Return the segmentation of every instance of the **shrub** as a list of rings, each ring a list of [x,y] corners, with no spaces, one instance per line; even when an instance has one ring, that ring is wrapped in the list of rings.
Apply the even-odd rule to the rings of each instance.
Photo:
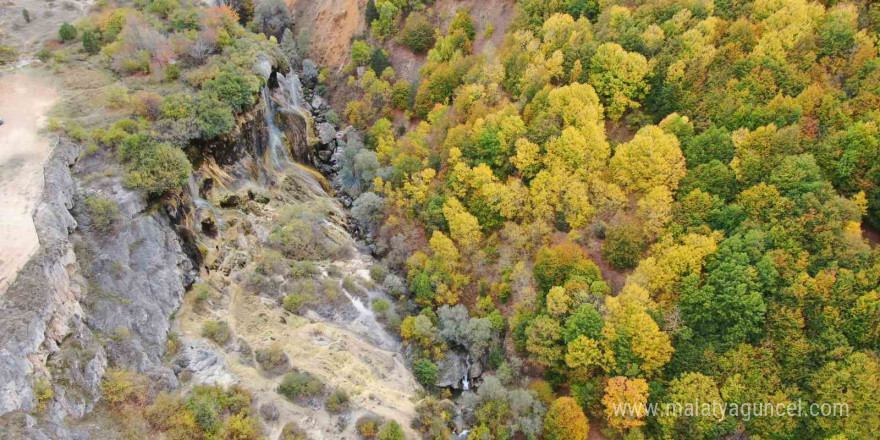
[[[90,54],[97,54],[100,50],[100,44],[96,35],[94,31],[88,30],[82,33],[81,39],[82,45],[84,51]]]
[[[389,273],[387,267],[382,264],[372,264],[369,270],[370,276],[375,282],[379,283],[383,283]]]
[[[301,401],[299,400],[316,397],[323,392],[324,386],[320,379],[307,372],[295,371],[290,371],[282,380],[276,391],[292,402]]]
[[[211,340],[220,345],[224,345],[230,341],[232,336],[230,327],[227,323],[223,321],[208,320],[203,323],[202,330],[202,336]]]
[[[112,231],[116,223],[120,217],[118,204],[112,199],[98,195],[89,196],[84,199],[84,204],[86,211],[91,219],[93,227],[97,230],[104,233]]]
[[[326,410],[332,414],[337,414],[346,411],[349,406],[350,399],[348,395],[344,390],[337,389],[326,399],[325,406]]]
[[[285,424],[278,439],[279,440],[308,440],[308,437],[305,431],[300,428],[295,422],[289,422]]]
[[[0,66],[5,65],[3,64],[8,64],[18,59],[18,52],[15,51],[15,49],[9,46],[0,46]]]
[[[231,108],[226,105],[211,94],[204,93],[200,93],[195,100],[195,104],[196,126],[201,132],[203,138],[209,139],[218,137],[231,131],[235,124],[235,120]]]
[[[633,268],[638,263],[639,257],[644,250],[647,244],[645,237],[640,228],[627,224],[621,225],[609,228],[606,232],[606,239],[602,246],[603,257],[616,269],[624,269]]]
[[[382,418],[366,415],[360,417],[356,422],[356,428],[361,437],[368,439],[374,439],[378,434],[380,426],[382,423]]]
[[[162,17],[167,18],[181,6],[177,0],[152,0],[146,11],[153,13]]]
[[[34,384],[33,390],[35,397],[37,400],[37,409],[42,412],[47,410],[50,402],[55,396],[54,388],[49,380],[41,376]]]
[[[274,374],[280,374],[287,370],[289,363],[289,358],[280,345],[274,344],[268,347],[256,350],[256,360],[265,371]]]
[[[387,300],[383,299],[378,299],[372,302],[372,307],[373,311],[378,314],[383,314],[387,312],[390,308],[390,304]]]
[[[292,313],[296,313],[302,305],[306,303],[306,299],[303,294],[297,293],[292,293],[285,296],[283,300],[283,305],[284,309]]]
[[[225,103],[236,112],[241,112],[252,107],[255,102],[255,97],[260,88],[260,83],[255,76],[247,74],[229,72],[224,70],[203,85],[204,90],[211,93]]]
[[[106,373],[103,379],[101,387],[102,396],[110,404],[116,406],[128,403],[135,403],[145,401],[147,389],[142,377],[130,371],[114,369],[110,369]]]
[[[587,256],[581,248],[575,243],[569,242],[550,247],[543,247],[538,253],[533,271],[535,279],[542,293],[555,286],[564,286],[566,281],[575,277],[586,283],[590,283],[601,278],[598,268]]]
[[[195,299],[196,303],[204,303],[210,296],[210,290],[209,286],[205,283],[194,283],[191,288],[192,294]]]
[[[404,440],[405,438],[402,428],[395,420],[389,420],[384,423],[376,436],[377,440]]]
[[[60,27],[58,31],[59,37],[61,41],[65,42],[74,40],[76,38],[77,32],[76,28],[72,25],[66,22],[64,22]]]
[[[460,30],[467,36],[469,40],[473,41],[476,34],[476,29],[472,19],[467,10],[462,8],[457,11],[455,16],[450,24],[448,33],[452,35],[456,30]]]
[[[152,194],[161,194],[171,189],[180,187],[189,177],[192,173],[192,167],[186,156],[181,150],[166,143],[152,145],[148,144],[137,146],[143,148],[139,151],[129,151],[129,155],[122,154],[123,162],[128,162],[128,169],[125,178],[125,183],[128,187],[140,189]],[[125,147],[126,142],[122,142]]]
[[[137,91],[131,98],[132,110],[135,115],[147,118],[151,120],[156,120],[160,116],[163,100],[161,96],[153,92],[141,91]]]
[[[433,45],[435,40],[433,27],[424,14],[417,12],[412,12],[407,18],[401,33],[400,42],[408,47],[415,53],[424,53]]]
[[[427,358],[418,358],[413,363],[413,371],[418,381],[426,388],[432,387],[436,383],[438,376],[438,366]]]
[[[411,84],[405,80],[399,79],[393,86],[391,94],[391,103],[394,108],[404,110],[410,108],[411,96]]]
[[[363,40],[357,40],[352,44],[351,55],[352,62],[357,66],[365,66],[370,62],[372,50],[371,46]]]
[[[263,438],[260,434],[261,428],[258,420],[243,413],[231,415],[226,423],[223,434],[223,438],[233,440],[255,440]]]

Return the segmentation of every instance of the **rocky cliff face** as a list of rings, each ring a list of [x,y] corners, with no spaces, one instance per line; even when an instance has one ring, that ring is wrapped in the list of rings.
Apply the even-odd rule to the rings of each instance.
[[[79,417],[92,410],[100,396],[101,379],[108,364],[151,374],[155,387],[173,387],[177,385],[176,377],[160,363],[169,329],[168,317],[180,306],[186,285],[193,280],[192,266],[167,215],[150,209],[144,196],[124,189],[119,178],[112,175],[95,178],[93,171],[106,169],[108,165],[98,157],[77,162],[81,152],[77,145],[61,141],[46,164],[44,191],[33,215],[41,246],[39,251],[21,271],[16,281],[0,299],[0,414],[14,420],[16,412],[34,411],[45,416],[45,424],[24,423],[22,438],[65,437],[66,430],[53,430],[52,426],[67,416]],[[112,232],[101,232],[94,228],[81,203],[84,197],[97,194],[111,199],[119,205],[120,215]],[[80,177],[90,175],[87,185]],[[47,397],[50,388],[55,397]]]

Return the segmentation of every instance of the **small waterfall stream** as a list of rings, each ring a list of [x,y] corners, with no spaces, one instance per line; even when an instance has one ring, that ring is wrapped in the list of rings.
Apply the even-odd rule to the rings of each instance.
[[[470,380],[469,378],[471,366],[471,358],[469,353],[466,358],[466,368],[464,376],[462,379],[462,390],[467,392],[470,388]]]
[[[275,122],[275,111],[272,102],[268,85],[262,88],[262,97],[264,105],[264,119],[268,132],[268,144],[266,147],[266,152],[271,160],[272,164],[277,171],[291,164],[290,155],[282,140],[282,134]]]
[[[210,211],[213,216],[215,227],[218,231],[222,223],[222,218],[216,208],[209,202],[200,196],[198,186],[195,180],[195,175],[191,175],[187,181],[187,191],[195,207],[194,214],[197,227],[201,230],[203,227],[202,220],[200,212],[204,210]]]

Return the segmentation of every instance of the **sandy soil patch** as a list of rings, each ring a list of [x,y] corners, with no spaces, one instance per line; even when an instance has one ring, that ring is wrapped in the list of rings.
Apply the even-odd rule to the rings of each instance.
[[[39,132],[45,121],[45,111],[56,101],[56,90],[32,71],[22,71],[0,77],[0,117],[6,120],[0,128],[0,293],[5,292],[17,272],[40,245],[33,222],[32,215],[43,186],[43,164],[51,150],[51,140]]]

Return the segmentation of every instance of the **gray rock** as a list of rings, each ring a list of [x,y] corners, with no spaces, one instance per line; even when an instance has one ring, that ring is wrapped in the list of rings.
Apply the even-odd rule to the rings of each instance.
[[[199,340],[181,339],[182,347],[180,352],[174,362],[178,367],[182,367],[192,372],[192,378],[196,384],[212,384],[229,385],[237,382],[235,376],[227,369],[226,364],[225,356],[216,350],[203,340]]]
[[[315,94],[311,102],[311,107],[313,111],[322,111],[328,109],[328,103],[322,96]]]
[[[268,402],[262,404],[259,409],[260,414],[263,419],[270,422],[273,422],[277,420],[279,416],[279,411],[277,407],[274,403]]]
[[[467,361],[467,355],[449,350],[442,360],[438,362],[438,378],[435,385],[439,387],[450,387],[454,389],[462,389],[462,380],[468,370]],[[482,367],[479,361],[472,361],[468,376],[471,381],[482,374]]]
[[[302,72],[300,77],[303,83],[307,87],[314,87],[315,84],[317,84],[318,76],[318,70],[316,64],[310,59],[304,59],[302,63]]]
[[[337,133],[334,127],[330,123],[324,122],[317,125],[317,129],[319,137],[321,143],[325,145],[329,144],[335,140]]]

